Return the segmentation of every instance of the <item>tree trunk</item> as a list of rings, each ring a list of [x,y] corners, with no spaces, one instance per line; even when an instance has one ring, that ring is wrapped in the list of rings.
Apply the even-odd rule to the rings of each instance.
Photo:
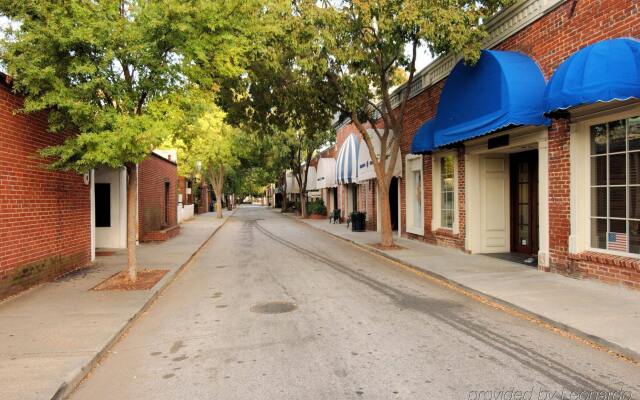
[[[217,218],[222,218],[222,194],[220,189],[219,191],[216,187],[216,214]]]
[[[301,190],[300,196],[301,208],[301,214],[303,218],[306,218],[307,216],[306,197],[306,193],[305,193]]]
[[[385,182],[383,183],[378,177],[378,204],[380,205],[381,219],[381,245],[387,247],[393,246],[394,243],[393,238],[393,234],[391,220],[391,214],[389,196],[389,185]]]
[[[286,171],[285,173],[283,189],[283,197],[282,210],[280,211],[284,212],[288,211],[288,207],[287,190],[287,186]]]
[[[134,164],[128,164],[127,168],[128,177],[127,192],[127,268],[129,279],[134,283],[137,279],[137,269],[136,248],[138,225],[137,198],[137,187],[138,175],[137,166]]]

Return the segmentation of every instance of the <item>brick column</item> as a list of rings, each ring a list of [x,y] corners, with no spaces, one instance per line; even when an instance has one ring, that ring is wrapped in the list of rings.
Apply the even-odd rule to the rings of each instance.
[[[568,122],[563,120],[555,120],[549,131],[548,149],[549,189],[549,242],[550,268],[559,272],[565,272],[568,267],[568,241],[570,230],[570,135]]]

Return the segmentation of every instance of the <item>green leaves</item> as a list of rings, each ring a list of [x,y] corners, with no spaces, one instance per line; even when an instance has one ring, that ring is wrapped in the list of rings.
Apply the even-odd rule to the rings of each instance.
[[[0,0],[0,13],[8,16],[20,26],[16,29],[7,28],[4,40],[0,43],[1,57],[14,79],[14,89],[26,95],[24,112],[48,110],[51,131],[74,131],[78,136],[71,135],[63,145],[44,150],[43,155],[52,158],[54,168],[82,171],[101,165],[116,167],[142,160],[169,135],[179,135],[182,124],[189,123],[195,113],[202,112],[200,100],[188,102],[194,84],[209,92],[217,89],[222,81],[242,74],[250,52],[259,44],[259,34],[263,29],[256,21],[262,8],[258,1],[237,2],[197,0],[128,0],[116,1],[110,0],[53,2],[41,0]]]

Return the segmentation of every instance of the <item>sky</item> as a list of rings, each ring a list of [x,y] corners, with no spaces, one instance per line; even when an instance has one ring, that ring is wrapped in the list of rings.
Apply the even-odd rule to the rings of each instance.
[[[432,62],[434,58],[426,47],[422,46],[417,49],[416,66],[416,72],[422,70],[426,66]],[[410,55],[411,53],[411,46],[409,43],[405,48],[406,53]]]

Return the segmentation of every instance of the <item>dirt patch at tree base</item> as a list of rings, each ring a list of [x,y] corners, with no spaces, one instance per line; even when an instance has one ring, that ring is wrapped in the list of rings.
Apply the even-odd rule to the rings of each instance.
[[[134,282],[130,281],[127,272],[121,271],[113,275],[91,289],[97,291],[122,291],[145,290],[151,289],[157,283],[170,271],[168,270],[144,269],[137,272],[137,280]]]
[[[406,248],[402,246],[395,244],[391,246],[385,246],[380,243],[369,243],[368,245],[375,248],[379,250],[387,251],[398,250],[405,250]]]

